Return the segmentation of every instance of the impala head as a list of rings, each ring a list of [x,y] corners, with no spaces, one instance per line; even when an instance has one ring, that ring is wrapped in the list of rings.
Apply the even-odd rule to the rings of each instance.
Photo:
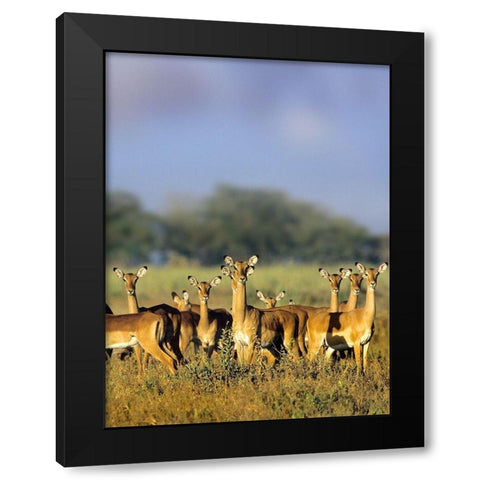
[[[263,293],[261,291],[257,290],[256,292],[257,296],[261,301],[265,303],[267,308],[271,308],[275,307],[276,303],[284,297],[285,293],[285,291],[281,291],[276,297],[265,297]]]
[[[341,273],[343,278],[347,278],[350,280],[351,284],[351,292],[355,295],[359,295],[361,290],[361,285],[363,277],[363,275],[362,274],[352,273],[352,269],[345,269],[341,268],[340,271]]]
[[[125,283],[125,287],[128,295],[135,295],[135,291],[136,285],[137,280],[145,275],[147,271],[147,266],[143,266],[138,270],[136,274],[132,273],[123,273],[123,271],[116,267],[113,268],[114,273],[116,274],[118,278],[122,279]]]
[[[234,261],[231,256],[226,255],[224,258],[224,264],[221,268],[223,274],[230,277],[232,280],[232,288],[234,289],[238,284],[243,285],[245,284],[249,275],[253,274],[255,266],[258,261],[258,255],[254,255],[250,257],[248,261]]]
[[[184,290],[182,293],[182,297],[181,297],[175,292],[171,292],[171,295],[174,302],[176,304],[179,311],[190,311],[192,308],[192,304],[190,303],[189,296],[188,292]]]
[[[368,288],[371,290],[375,290],[377,283],[377,279],[378,275],[382,273],[387,269],[388,265],[386,262],[382,263],[378,268],[365,268],[362,264],[357,262],[356,265],[358,269],[361,273],[363,278],[365,278],[368,283]]]
[[[341,274],[329,274],[329,272],[322,268],[319,268],[319,270],[320,274],[330,282],[330,290],[331,294],[336,295],[338,295],[339,290],[342,279],[343,278]]]
[[[201,303],[207,303],[209,297],[210,289],[215,286],[219,285],[222,279],[220,276],[216,276],[209,282],[198,282],[196,278],[192,276],[189,276],[188,279],[191,285],[197,287],[198,291],[198,295]]]

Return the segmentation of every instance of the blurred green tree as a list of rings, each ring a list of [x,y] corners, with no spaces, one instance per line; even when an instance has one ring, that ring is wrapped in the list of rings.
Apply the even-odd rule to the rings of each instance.
[[[160,263],[169,259],[195,261],[205,265],[216,265],[226,253],[238,258],[246,258],[254,253],[260,254],[263,262],[314,262],[332,263],[357,260],[377,262],[388,257],[388,235],[374,236],[365,228],[348,219],[340,218],[306,202],[292,200],[285,192],[258,188],[246,188],[221,184],[210,196],[189,206],[177,201],[163,216],[145,212],[136,197],[132,193],[118,192],[108,194],[106,205],[106,248],[108,260],[133,265],[144,262]]]
[[[153,252],[158,250],[161,233],[161,224],[158,217],[143,210],[138,199],[133,194],[126,192],[116,192],[106,195],[106,213],[105,217],[106,233],[105,238],[107,263],[112,260],[126,264],[134,265],[151,260]]]
[[[350,220],[339,218],[309,203],[293,200],[283,192],[265,189],[249,189],[228,185],[220,185],[211,196],[191,206],[180,206],[160,217],[162,228],[161,248],[199,261],[203,264],[216,264],[225,253],[230,253],[237,258],[243,258],[257,252],[265,262],[283,261],[304,262],[315,260],[325,262],[348,261],[355,259],[378,261],[385,249],[381,239]]]

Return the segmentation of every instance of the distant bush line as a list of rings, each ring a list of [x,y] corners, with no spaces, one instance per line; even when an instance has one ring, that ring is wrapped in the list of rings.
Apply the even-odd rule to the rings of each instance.
[[[174,205],[164,214],[155,214],[145,211],[135,195],[125,192],[107,192],[106,205],[106,261],[120,261],[126,264],[135,265],[145,262],[161,264],[170,263],[194,262],[203,265],[213,265],[221,262],[225,254],[231,254],[238,258],[245,258],[255,253],[261,256],[262,263],[284,262],[350,262],[361,259],[375,263],[388,259],[388,235],[374,235],[366,228],[349,219],[337,217],[309,203],[292,199],[282,191],[259,189],[249,189],[228,185],[219,185],[211,195],[192,205]]]

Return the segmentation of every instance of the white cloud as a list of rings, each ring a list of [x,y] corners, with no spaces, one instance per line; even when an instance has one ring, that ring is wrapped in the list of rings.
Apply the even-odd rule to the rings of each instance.
[[[280,115],[276,117],[276,124],[280,131],[282,138],[297,147],[307,147],[315,144],[328,136],[329,125],[327,120],[317,111],[308,106],[294,106],[296,107],[284,109]]]

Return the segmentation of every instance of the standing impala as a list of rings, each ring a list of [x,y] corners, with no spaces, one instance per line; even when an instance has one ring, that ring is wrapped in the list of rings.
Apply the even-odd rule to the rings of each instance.
[[[254,271],[255,266],[258,261],[258,256],[253,254],[248,261],[235,261],[228,255],[224,257],[225,264],[221,268],[223,274],[231,278],[232,296],[232,330],[238,361],[242,364],[250,365],[256,357],[256,344],[260,346],[270,365],[280,358],[279,347],[282,343],[286,350],[296,358],[300,355],[297,337],[299,319],[296,314],[283,310],[261,310],[246,304],[246,283],[248,278]]]
[[[139,278],[142,278],[147,272],[147,266],[143,266],[138,270],[136,274],[132,273],[125,273],[120,269],[114,266],[113,270],[117,277],[124,281],[127,294],[128,309],[128,313],[139,313],[139,308],[138,303],[136,295],[136,284]]]
[[[176,305],[178,309],[181,313],[183,311],[193,311],[193,304],[190,303],[189,295],[187,291],[184,290],[182,293],[182,297],[181,297],[174,291],[171,292],[171,296],[173,301]],[[199,307],[198,304],[197,307]]]
[[[281,291],[276,297],[265,297],[263,293],[257,289],[256,293],[257,297],[266,305],[266,308],[271,308],[275,307],[277,302],[282,299],[285,295],[285,291]]]
[[[309,318],[307,322],[307,329],[310,340],[309,349],[309,359],[313,360],[322,345],[327,347],[327,358],[330,358],[335,350],[346,350],[353,347],[357,366],[357,373],[365,373],[367,364],[367,353],[370,341],[374,332],[374,322],[376,313],[375,296],[378,275],[386,271],[388,263],[384,262],[377,268],[366,268],[360,263],[355,264],[367,283],[367,293],[364,307],[359,308],[346,312],[322,313]]]
[[[340,303],[339,306],[338,311],[349,311],[354,309],[357,307],[358,297],[360,293],[361,289],[361,285],[363,277],[362,274],[352,273],[352,269],[345,269],[341,268],[340,271],[342,275],[350,280],[350,291],[348,300]]]
[[[330,305],[327,307],[318,307],[302,305],[298,305],[290,303],[286,306],[280,307],[272,307],[273,311],[277,308],[289,311],[296,314],[299,318],[298,333],[298,345],[303,356],[307,356],[307,345],[308,341],[307,328],[307,319],[315,314],[338,311],[338,294],[341,281],[345,277],[345,273],[340,274],[331,274],[323,268],[319,268],[320,275],[329,281],[330,287]]]
[[[188,339],[192,337],[192,332],[193,328],[188,319],[182,322],[182,317],[177,309],[166,304],[157,305],[149,308],[143,307],[139,307],[136,292],[136,287],[138,279],[143,277],[147,272],[147,266],[143,266],[135,273],[125,273],[115,266],[113,270],[117,277],[124,281],[127,294],[128,308],[129,313],[135,313],[149,311],[159,314],[166,314],[168,319],[165,331],[165,340],[167,347],[167,352],[179,362],[183,362],[183,353],[190,342]],[[181,331],[182,323],[184,334],[182,338]],[[181,346],[185,347],[182,352]]]
[[[147,354],[151,355],[160,362],[167,367],[171,374],[176,373],[176,361],[167,353],[163,349],[163,344],[165,329],[165,325],[168,320],[165,314],[156,314],[147,311],[139,313],[118,315],[106,314],[106,349],[123,349],[133,346],[137,362],[138,372],[139,375],[145,370]],[[144,359],[142,364],[139,347],[145,349]]]
[[[200,318],[197,327],[197,336],[209,359],[213,352],[217,349],[224,329],[230,327],[232,320],[231,315],[224,309],[208,309],[208,301],[211,288],[219,285],[222,279],[220,276],[215,277],[209,282],[199,282],[194,276],[189,276],[188,280],[192,286],[197,287],[198,291],[198,295],[200,302]]]
[[[139,268],[136,274],[132,273],[125,273],[120,269],[114,266],[113,270],[116,276],[124,281],[127,294],[127,299],[128,313],[138,313],[139,311],[138,303],[136,295],[136,284],[139,278],[143,277],[147,271],[147,267],[144,266]],[[125,355],[130,355],[131,350],[127,348],[121,348],[123,349],[116,348],[113,352],[121,358]],[[138,358],[141,354],[137,343],[133,348],[136,357]]]
[[[319,268],[319,272],[321,276],[328,280],[330,284],[330,303],[329,307],[320,307],[316,309],[315,313],[328,312],[337,312],[339,308],[339,304],[338,297],[340,286],[342,280],[347,275],[344,273],[338,274],[334,273],[330,274],[328,271],[323,268]]]

